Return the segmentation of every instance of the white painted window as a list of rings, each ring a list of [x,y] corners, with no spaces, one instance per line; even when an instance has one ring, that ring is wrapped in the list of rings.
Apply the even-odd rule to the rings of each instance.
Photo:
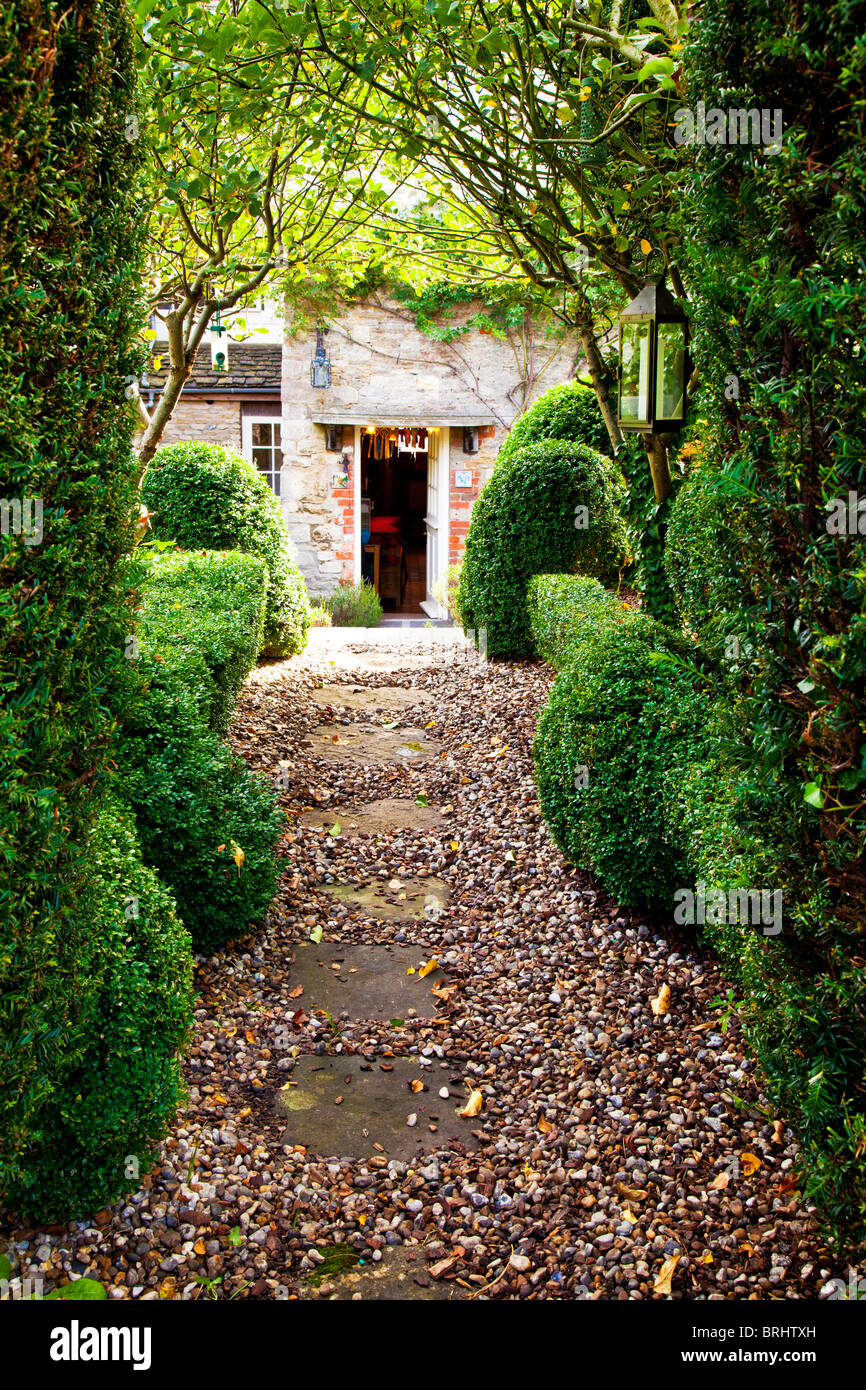
[[[279,417],[252,417],[245,415],[243,419],[242,440],[244,456],[253,463],[266,478],[275,494],[280,497],[281,468],[283,459],[281,447],[281,422]]]

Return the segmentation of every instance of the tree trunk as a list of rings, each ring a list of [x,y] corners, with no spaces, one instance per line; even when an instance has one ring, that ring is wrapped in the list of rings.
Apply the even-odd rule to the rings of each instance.
[[[591,313],[584,311],[576,324],[579,336],[585,355],[590,376],[602,416],[615,453],[624,441],[624,436],[617,420],[616,412],[608,387],[608,375],[606,366],[599,352],[593,326]]]
[[[668,460],[668,451],[662,437],[653,433],[643,435],[644,444],[648,458],[654,486],[656,502],[660,505],[670,493],[672,489],[672,480]]]

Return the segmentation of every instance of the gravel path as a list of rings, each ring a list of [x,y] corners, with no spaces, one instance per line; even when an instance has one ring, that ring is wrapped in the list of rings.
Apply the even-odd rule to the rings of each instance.
[[[847,1272],[824,1248],[796,1186],[797,1149],[782,1117],[773,1116],[759,1092],[734,1013],[722,1028],[728,986],[715,962],[686,933],[645,915],[621,910],[584,874],[566,866],[539,816],[529,744],[552,675],[542,665],[461,665],[442,647],[439,664],[353,670],[345,640],[336,666],[321,645],[302,659],[257,671],[244,690],[231,738],[251,766],[280,777],[288,822],[280,895],[266,924],[243,941],[199,964],[195,1039],[186,1066],[190,1105],[141,1191],[83,1225],[4,1231],[18,1274],[41,1276],[47,1289],[75,1274],[101,1279],[118,1298],[338,1296],[339,1278],[309,1286],[309,1275],[329,1273],[333,1245],[353,1247],[368,1271],[397,1258],[418,1271],[415,1297],[440,1296],[502,1298],[815,1298],[829,1277]],[[277,1099],[300,1055],[363,1054],[376,1066],[390,1055],[415,1058],[429,1092],[482,1098],[466,1140],[416,1163],[390,1161],[384,1152],[346,1163],[283,1147]],[[449,984],[434,1022],[317,1017],[290,995],[292,948],[321,927],[325,942],[408,942],[444,967]],[[398,714],[439,744],[425,766],[326,761],[312,735],[316,727],[392,723],[394,711],[324,708],[310,693],[323,682],[432,691],[433,700]],[[421,798],[444,814],[448,828],[400,830],[360,839],[326,834],[299,821],[309,808],[353,808],[386,798]],[[332,898],[329,883],[366,884],[431,876],[449,885],[449,907],[414,921],[378,920]]]

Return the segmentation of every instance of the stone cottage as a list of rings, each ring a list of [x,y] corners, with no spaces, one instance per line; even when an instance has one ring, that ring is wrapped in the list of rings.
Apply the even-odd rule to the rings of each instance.
[[[202,351],[163,441],[206,438],[238,448],[265,473],[279,497],[311,595],[330,592],[341,579],[370,578],[388,612],[439,617],[449,565],[460,563],[474,501],[491,472],[497,452],[514,419],[550,386],[571,379],[579,353],[577,341],[529,320],[503,337],[475,326],[443,342],[420,330],[406,307],[381,292],[357,303],[335,305],[320,333],[288,314],[282,345],[221,342],[220,370],[214,370],[216,344]],[[450,314],[447,327],[461,327],[480,307],[469,304]],[[158,398],[161,372],[150,374],[150,400]]]

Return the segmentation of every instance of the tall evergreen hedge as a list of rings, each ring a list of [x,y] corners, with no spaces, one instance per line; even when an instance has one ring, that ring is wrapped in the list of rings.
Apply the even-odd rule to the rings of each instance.
[[[744,1004],[770,1086],[783,1112],[796,1120],[808,1151],[802,1167],[807,1190],[846,1236],[866,1237],[866,871],[863,852],[866,839],[866,622],[864,618],[864,540],[855,503],[866,495],[866,164],[863,157],[866,67],[862,4],[748,0],[742,6],[700,6],[686,49],[687,105],[782,112],[782,151],[774,154],[750,144],[685,146],[688,176],[681,207],[687,278],[693,294],[694,346],[711,446],[674,504],[669,572],[687,621],[710,646],[733,661],[738,724],[744,732],[732,795],[765,806],[765,824],[785,842],[776,873],[785,895],[785,930],[769,942]],[[729,865],[722,845],[708,850],[704,870],[723,886]],[[853,528],[828,526],[843,504],[847,521],[854,495]],[[788,1026],[780,1045],[779,1010]]]
[[[40,1128],[40,1114],[87,1046],[79,1025],[94,923],[79,910],[88,870],[90,836],[108,758],[126,637],[133,629],[126,559],[136,507],[135,469],[129,445],[135,419],[123,392],[142,364],[134,338],[140,326],[141,217],[132,199],[137,168],[131,28],[118,0],[19,0],[0,9],[3,98],[0,108],[0,497],[6,503],[0,535],[0,1140],[0,1190],[19,1173],[19,1157]],[[113,890],[122,905],[126,889],[119,880]]]

